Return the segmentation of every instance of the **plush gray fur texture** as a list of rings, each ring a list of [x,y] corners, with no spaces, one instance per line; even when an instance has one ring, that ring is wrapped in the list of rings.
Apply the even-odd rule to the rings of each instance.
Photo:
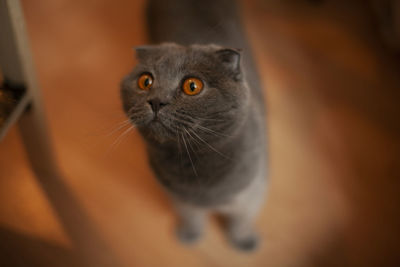
[[[218,0],[195,1],[191,0],[152,0],[149,6],[150,31],[153,41],[162,44],[138,47],[136,53],[139,62],[132,72],[123,79],[121,89],[121,96],[124,110],[134,125],[136,125],[147,144],[149,160],[156,177],[166,189],[176,207],[180,220],[177,230],[178,237],[185,242],[192,242],[198,239],[203,232],[207,214],[216,212],[224,216],[227,236],[234,246],[243,250],[252,250],[258,245],[258,237],[253,228],[253,221],[261,206],[265,189],[266,159],[264,108],[261,88],[244,34],[242,32],[236,5],[234,1]],[[205,88],[197,95],[186,95],[181,88],[186,77],[196,77],[203,82]],[[154,80],[151,90],[140,90],[137,81],[142,73],[151,74]]]

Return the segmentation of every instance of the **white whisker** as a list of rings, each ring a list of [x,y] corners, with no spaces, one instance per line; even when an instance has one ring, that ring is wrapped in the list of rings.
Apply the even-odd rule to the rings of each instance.
[[[118,123],[116,127],[114,128],[116,129],[111,130],[111,132],[105,135],[108,137],[112,135],[116,132],[117,132],[123,128],[127,126],[131,123],[130,119],[128,119],[120,123]]]
[[[193,162],[189,151],[183,134],[182,132],[182,139],[184,143],[187,153],[193,169],[194,173],[196,176],[197,177],[198,175]]]
[[[134,126],[132,125],[116,138],[116,139],[110,146],[110,147],[106,153],[107,156],[111,151],[112,151],[122,142],[123,138],[127,136],[127,134],[131,132],[134,128]]]
[[[192,130],[191,132],[201,141],[205,144],[211,149],[215,152],[227,159],[232,160],[232,159],[219,151],[212,146],[203,139],[197,134],[196,133],[196,132]]]

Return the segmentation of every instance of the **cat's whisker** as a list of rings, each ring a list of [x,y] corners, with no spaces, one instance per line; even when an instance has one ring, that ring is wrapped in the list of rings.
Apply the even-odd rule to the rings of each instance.
[[[180,139],[179,130],[177,127],[175,133],[176,131],[176,133],[178,144],[178,151],[180,159],[180,166],[182,166],[182,152]]]
[[[198,141],[194,139],[193,138],[185,127],[182,127],[183,130],[187,133],[189,138],[188,137],[187,142],[189,146],[193,152],[196,157],[197,158],[198,158],[196,154],[196,152],[193,148],[191,144],[190,139],[194,140],[192,141]],[[200,179],[196,179],[197,183],[200,184]],[[199,150],[199,147],[197,145],[196,143],[196,145]],[[198,177],[197,174],[196,176]]]
[[[191,132],[192,133],[201,141],[205,144],[211,149],[218,154],[227,159],[232,160],[232,159],[216,149],[207,142],[197,134],[196,133],[193,129]]]
[[[185,117],[181,118],[176,115],[179,115],[179,113],[174,113],[172,114],[173,118],[174,118],[182,122],[189,124],[193,124],[194,122],[194,120],[190,118],[183,118]]]
[[[141,111],[142,109],[142,107],[137,107],[133,109],[130,109],[127,113],[127,114],[129,117],[134,115],[137,111]]]
[[[188,148],[187,144],[186,143],[185,138],[182,132],[181,136],[182,134],[182,139],[184,143],[184,145],[186,149],[188,156],[192,166],[192,168],[196,177],[198,177],[198,175],[193,162],[189,151]]]
[[[192,141],[193,141],[199,151],[200,148],[199,145],[200,144],[198,140],[193,137],[187,129],[183,127],[184,130]]]
[[[197,124],[196,127],[201,130],[206,131],[215,135],[215,136],[224,137],[228,137],[228,138],[232,137],[232,136],[217,132],[204,126],[200,125]]]
[[[132,125],[127,129],[126,129],[123,133],[119,135],[116,139],[111,145],[109,149],[106,154],[108,154],[112,151],[122,142],[123,138],[127,136],[127,134],[131,132],[134,128],[134,126]]]
[[[196,127],[203,129],[205,131],[209,131],[207,132],[213,133],[217,136],[226,137],[231,137],[231,136],[221,133],[215,131],[199,124],[195,124],[195,128]],[[195,118],[190,116],[191,115],[188,115],[177,112],[176,114],[182,115],[192,120],[195,120]],[[222,119],[221,121],[223,121]]]
[[[192,125],[191,125],[192,123],[178,118],[173,116],[173,115],[168,118],[174,121],[177,122],[178,122],[184,125],[185,126],[190,127],[191,129]]]
[[[125,127],[128,127],[126,126],[130,125],[130,119],[128,119],[122,122],[118,123],[117,124],[114,129],[113,129],[107,134],[105,135],[108,137],[112,136],[112,135]]]
[[[196,120],[209,121],[221,122],[226,121],[222,119],[210,118],[195,117],[187,114],[181,113],[183,112],[176,111],[176,114],[182,116],[183,118],[187,118],[192,120]]]
[[[209,134],[219,137],[226,137],[230,138],[231,136],[220,133],[219,133],[204,126],[198,124],[192,125],[189,124],[191,123],[180,119],[173,116],[170,116],[170,119],[181,123],[186,126],[190,128],[197,128],[200,130],[206,131]]]
[[[188,148],[192,151],[194,156],[197,158],[196,152],[195,151],[192,146],[192,144],[190,140],[190,136],[187,136],[186,143],[187,141]],[[183,132],[184,135],[186,131],[187,134],[187,130],[183,127],[183,128],[185,132]]]
[[[193,152],[196,157],[197,157],[196,153],[196,149],[195,151],[192,145],[192,141],[195,145],[196,143],[196,146],[198,150],[199,148],[196,142],[195,144],[195,141],[198,141],[193,138],[185,127],[183,127],[184,130],[187,135],[188,139],[187,137],[187,141],[189,145],[189,146]]]
[[[135,105],[131,106],[127,112],[127,113],[129,116],[132,112],[133,111],[141,109],[143,107],[138,107],[143,103],[136,103]]]

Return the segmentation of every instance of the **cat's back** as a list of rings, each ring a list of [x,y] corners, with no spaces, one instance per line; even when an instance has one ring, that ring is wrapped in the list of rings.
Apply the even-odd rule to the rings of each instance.
[[[236,1],[228,0],[205,0],[201,1],[187,0],[150,0],[148,7],[148,17],[149,29],[151,41],[156,43],[167,42],[175,42],[183,45],[215,43],[224,46],[234,46],[240,44],[241,41],[237,32],[241,28],[238,14]]]

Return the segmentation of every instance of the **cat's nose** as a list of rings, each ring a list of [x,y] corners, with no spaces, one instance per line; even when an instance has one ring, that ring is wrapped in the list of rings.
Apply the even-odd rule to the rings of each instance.
[[[167,103],[161,102],[159,98],[155,98],[148,101],[148,102],[152,109],[155,114],[157,114],[159,110],[163,107],[167,105]]]

